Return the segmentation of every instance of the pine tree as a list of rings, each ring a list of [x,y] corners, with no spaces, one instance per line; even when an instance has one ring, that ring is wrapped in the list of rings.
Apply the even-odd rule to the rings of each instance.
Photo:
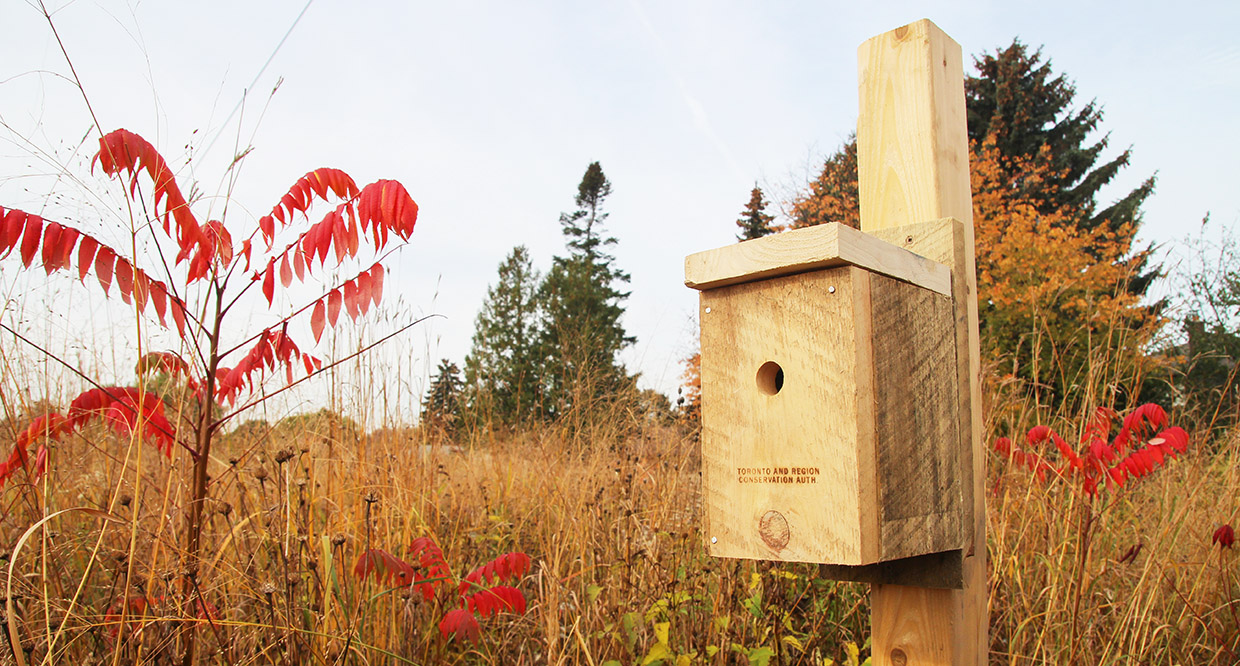
[[[742,230],[738,235],[738,240],[749,240],[763,237],[771,234],[776,231],[770,226],[775,217],[764,212],[768,204],[761,190],[756,184],[751,192],[751,197],[736,224]]]
[[[516,427],[537,415],[540,402],[540,362],[538,356],[539,317],[537,295],[540,279],[539,273],[533,269],[527,247],[517,246],[498,268],[496,283],[488,288],[486,301],[477,316],[471,350],[465,361],[465,380],[472,408],[479,417]]]
[[[421,417],[423,424],[449,433],[453,432],[461,422],[460,396],[463,384],[460,375],[460,368],[455,364],[443,358],[438,366],[436,373],[431,380],[431,384],[423,401]]]
[[[1151,251],[1133,247],[1141,220],[1140,206],[1154,188],[1152,177],[1111,205],[1098,208],[1099,190],[1129,163],[1129,150],[1104,164],[1099,162],[1108,137],[1090,144],[1089,138],[1102,122],[1102,110],[1092,101],[1077,111],[1071,108],[1076,91],[1063,75],[1056,76],[1038,51],[1032,54],[1017,40],[1007,48],[975,59],[979,74],[965,79],[970,142],[983,344],[995,355],[1006,355],[1019,376],[1036,379],[1057,398],[1079,378],[1084,359],[1065,353],[1084,333],[1097,330],[1098,316],[1081,306],[1107,300],[1098,307],[1113,315],[1109,321],[1115,334],[1103,338],[1130,367],[1140,367],[1135,356],[1159,322],[1157,306],[1145,306],[1139,301],[1158,271],[1146,268]],[[858,221],[856,142],[854,137],[824,164],[823,171],[804,194],[790,203],[793,228],[837,221],[852,225]],[[1020,243],[1047,244],[1052,237],[1070,243],[1069,255],[1078,274],[1063,288],[1046,295],[1038,284],[1048,280],[1022,280],[1020,272],[1043,274],[1049,267],[1010,262],[1021,253]],[[1058,350],[1053,362],[1039,357],[1048,349]],[[1088,297],[1081,301],[1081,285],[1088,285]],[[1066,265],[1050,267],[1058,276]],[[1039,345],[1030,345],[1031,335],[1040,339]]]
[[[607,216],[602,208],[612,188],[597,161],[586,169],[574,201],[578,209],[561,215],[560,222],[567,241],[568,256],[555,258],[551,269],[539,290],[539,301],[543,310],[542,355],[545,364],[544,386],[548,396],[546,404],[551,416],[560,415],[583,399],[593,399],[614,392],[629,379],[616,357],[618,352],[635,340],[625,332],[620,320],[624,312],[622,304],[629,294],[616,288],[616,283],[628,283],[629,275],[614,266],[614,258],[604,251],[617,241],[603,234],[603,223]]]

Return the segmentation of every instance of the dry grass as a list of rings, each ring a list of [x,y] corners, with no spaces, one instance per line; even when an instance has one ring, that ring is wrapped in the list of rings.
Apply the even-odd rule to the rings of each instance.
[[[515,434],[476,434],[461,446],[409,427],[363,431],[330,411],[271,424],[251,421],[225,436],[214,451],[206,560],[198,572],[182,571],[182,523],[189,458],[180,450],[168,461],[153,449],[94,426],[55,446],[50,473],[36,483],[22,474],[0,490],[0,566],[13,572],[5,622],[14,629],[19,652],[29,663],[180,663],[179,625],[197,621],[202,639],[199,664],[647,664],[843,664],[868,635],[866,587],[820,580],[814,568],[707,558],[699,529],[700,478],[697,444],[691,433],[620,410],[589,419],[566,432],[549,428]],[[1240,434],[1239,430],[1208,448],[1196,443],[1188,455],[1103,502],[1088,503],[1066,486],[1038,484],[992,455],[988,481],[992,662],[998,664],[1228,664],[1240,662],[1237,554],[1210,544],[1213,529],[1240,516]],[[518,586],[531,601],[528,613],[487,619],[478,644],[443,640],[436,625],[455,600],[446,593],[431,600],[352,575],[359,554],[374,546],[402,555],[413,538],[433,536],[458,576],[506,551],[524,551],[535,563]],[[1055,414],[1001,390],[991,390],[988,440],[1043,421],[1068,434],[1080,425],[1076,414]],[[186,574],[216,611],[205,615],[180,591]],[[15,663],[9,642],[0,647],[0,664]]]

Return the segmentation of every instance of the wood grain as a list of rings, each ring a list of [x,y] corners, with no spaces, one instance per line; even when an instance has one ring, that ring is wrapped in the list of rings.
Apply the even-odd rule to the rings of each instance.
[[[962,441],[959,453],[962,468],[973,475],[961,485],[971,487],[972,529],[965,529],[964,588],[956,592],[898,585],[875,585],[871,593],[873,658],[875,665],[986,664],[987,641],[984,521],[980,445],[980,399],[973,230],[961,48],[930,21],[923,20],[874,37],[858,47],[859,77],[858,164],[862,230],[869,233],[952,216],[961,222],[961,233],[952,235],[951,265],[959,276],[955,285],[955,299],[964,301],[964,327],[957,316],[957,350],[961,365],[959,391],[970,393],[968,441]]]
[[[685,285],[701,290],[844,265],[854,265],[950,296],[950,269],[896,245],[877,241],[874,237],[838,223],[829,223],[769,236],[689,255],[685,261]]]
[[[877,513],[863,514],[862,493],[873,493],[872,485],[860,483],[861,468],[874,466],[853,444],[858,439],[857,332],[854,313],[857,290],[868,291],[868,275],[855,267],[842,267],[707,290],[701,293],[701,360],[703,426],[702,439],[705,533],[711,555],[791,561],[863,563],[877,558]],[[784,369],[780,391],[770,396],[758,383],[758,370],[769,361]],[[768,529],[781,529],[780,520],[787,524],[787,539],[763,539],[764,518]],[[813,473],[795,474],[791,470],[809,470]]]

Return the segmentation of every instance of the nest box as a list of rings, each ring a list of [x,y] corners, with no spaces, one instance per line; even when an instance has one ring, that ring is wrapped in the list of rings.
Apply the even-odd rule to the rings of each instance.
[[[846,226],[830,224],[778,234],[686,257],[686,285],[700,291],[703,495],[705,537],[712,556],[861,565],[962,548],[961,487],[956,328],[950,268]]]

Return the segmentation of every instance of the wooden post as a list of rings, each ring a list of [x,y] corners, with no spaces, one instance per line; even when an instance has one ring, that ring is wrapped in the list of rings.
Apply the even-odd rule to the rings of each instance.
[[[961,47],[928,20],[922,20],[872,38],[859,47],[858,169],[862,230],[952,267],[959,390],[961,495],[963,512],[963,589],[951,590],[878,583],[872,589],[872,656],[875,666],[976,665],[986,664],[988,640],[983,450],[981,446],[980,381],[974,242]],[[960,223],[948,225],[927,222],[952,217]]]

